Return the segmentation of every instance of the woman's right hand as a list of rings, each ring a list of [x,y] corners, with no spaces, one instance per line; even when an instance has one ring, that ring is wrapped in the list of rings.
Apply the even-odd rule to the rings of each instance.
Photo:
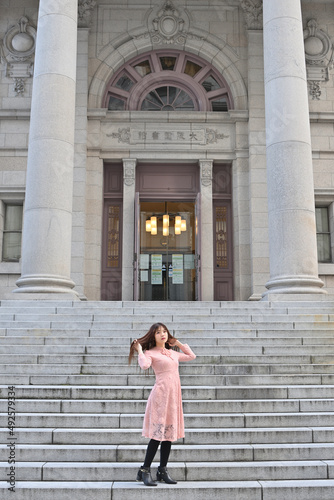
[[[142,353],[142,347],[141,345],[137,340],[136,338],[133,343],[134,347],[134,348],[138,353],[138,354]]]

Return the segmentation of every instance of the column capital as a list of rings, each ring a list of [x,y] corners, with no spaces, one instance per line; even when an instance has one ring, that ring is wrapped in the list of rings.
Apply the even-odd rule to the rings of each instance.
[[[241,8],[243,9],[244,13],[246,28],[249,30],[263,30],[263,4],[262,0],[241,0]]]
[[[208,187],[212,185],[212,178],[213,164],[213,160],[209,160],[205,159],[206,160],[199,160],[200,170],[200,175],[201,185],[205,187]]]
[[[96,5],[96,1],[94,0],[78,0],[78,27],[81,28],[89,28],[91,23],[91,19],[93,10]]]
[[[134,185],[135,181],[135,176],[137,159],[123,159],[123,181],[125,185],[130,186]]]

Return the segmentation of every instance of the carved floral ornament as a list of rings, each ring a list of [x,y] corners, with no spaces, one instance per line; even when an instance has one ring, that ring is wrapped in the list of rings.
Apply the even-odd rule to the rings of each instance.
[[[81,28],[89,28],[91,21],[93,11],[96,4],[96,0],[79,0],[78,3],[78,27]]]
[[[6,33],[3,40],[0,40],[0,55],[1,63],[6,65],[6,76],[14,80],[14,91],[17,96],[24,94],[26,79],[33,76],[33,63],[36,44],[36,37],[37,33],[35,28],[31,25],[29,19],[23,15],[15,25],[10,28]]]
[[[244,15],[247,29],[252,30],[263,30],[263,7],[262,0],[241,0],[241,6],[244,11]]]
[[[310,94],[313,99],[320,99],[321,95],[321,83],[329,80],[329,71],[334,67],[334,45],[329,36],[324,31],[319,28],[315,19],[310,19],[307,24],[307,27],[304,31],[304,40],[307,76],[309,84]]]

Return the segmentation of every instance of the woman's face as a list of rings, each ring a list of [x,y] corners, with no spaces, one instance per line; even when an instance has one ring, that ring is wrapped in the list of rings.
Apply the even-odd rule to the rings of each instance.
[[[155,340],[157,347],[164,346],[168,339],[168,333],[166,329],[164,327],[160,326],[159,327],[155,333]]]

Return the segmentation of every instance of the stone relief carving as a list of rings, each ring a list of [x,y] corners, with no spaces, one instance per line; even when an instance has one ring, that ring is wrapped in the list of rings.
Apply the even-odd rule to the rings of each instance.
[[[121,129],[119,128],[117,133],[115,132],[111,134],[107,134],[107,137],[118,138],[118,142],[121,143],[121,142],[130,144],[130,140],[131,136],[130,127]]]
[[[201,160],[200,162],[201,176],[201,183],[203,186],[208,187],[212,185],[212,161],[206,161]]]
[[[168,0],[153,18],[153,20],[151,15],[149,21],[149,32],[153,43],[158,44],[162,43],[167,44],[182,44],[186,41],[189,24],[189,19],[185,12],[181,14],[174,6],[172,2]]]
[[[199,146],[203,146],[216,143],[220,140],[228,139],[230,136],[213,129],[208,128],[204,129],[197,129],[196,131],[188,132],[181,130],[166,130],[162,128],[158,131],[144,131],[136,129],[132,130],[129,126],[124,128],[118,128],[117,132],[106,133],[106,137],[110,137],[113,139],[118,139],[118,143],[131,144],[165,144],[169,143],[174,145],[181,144],[190,144],[194,143]]]
[[[124,161],[124,173],[123,180],[125,185],[130,186],[134,184],[135,182],[136,163],[135,159],[130,161]]]
[[[334,45],[329,36],[324,31],[319,28],[315,19],[310,19],[307,24],[307,27],[304,31],[304,40],[307,76],[309,84],[310,94],[313,99],[320,99],[321,95],[321,83],[329,80],[329,73],[334,64]]]
[[[81,28],[89,28],[91,23],[91,21],[92,13],[96,4],[96,0],[79,0],[78,5],[78,27]]]
[[[13,86],[16,96],[21,96],[24,94],[26,79],[33,76],[33,62],[36,44],[36,37],[37,33],[35,28],[31,25],[29,19],[23,15],[16,24],[9,29],[5,35],[3,40],[0,40],[0,49],[1,63],[6,65],[6,76],[14,80]]]
[[[321,96],[321,93],[320,82],[314,81],[309,81],[309,88],[310,94],[312,97],[312,99],[316,99],[319,100]]]
[[[247,29],[252,30],[263,30],[263,7],[262,0],[241,0],[241,6],[244,11],[245,22]]]
[[[206,129],[206,144],[210,144],[215,143],[219,140],[222,140],[229,137],[230,136],[223,134],[225,133],[220,134],[217,130],[211,129]]]

